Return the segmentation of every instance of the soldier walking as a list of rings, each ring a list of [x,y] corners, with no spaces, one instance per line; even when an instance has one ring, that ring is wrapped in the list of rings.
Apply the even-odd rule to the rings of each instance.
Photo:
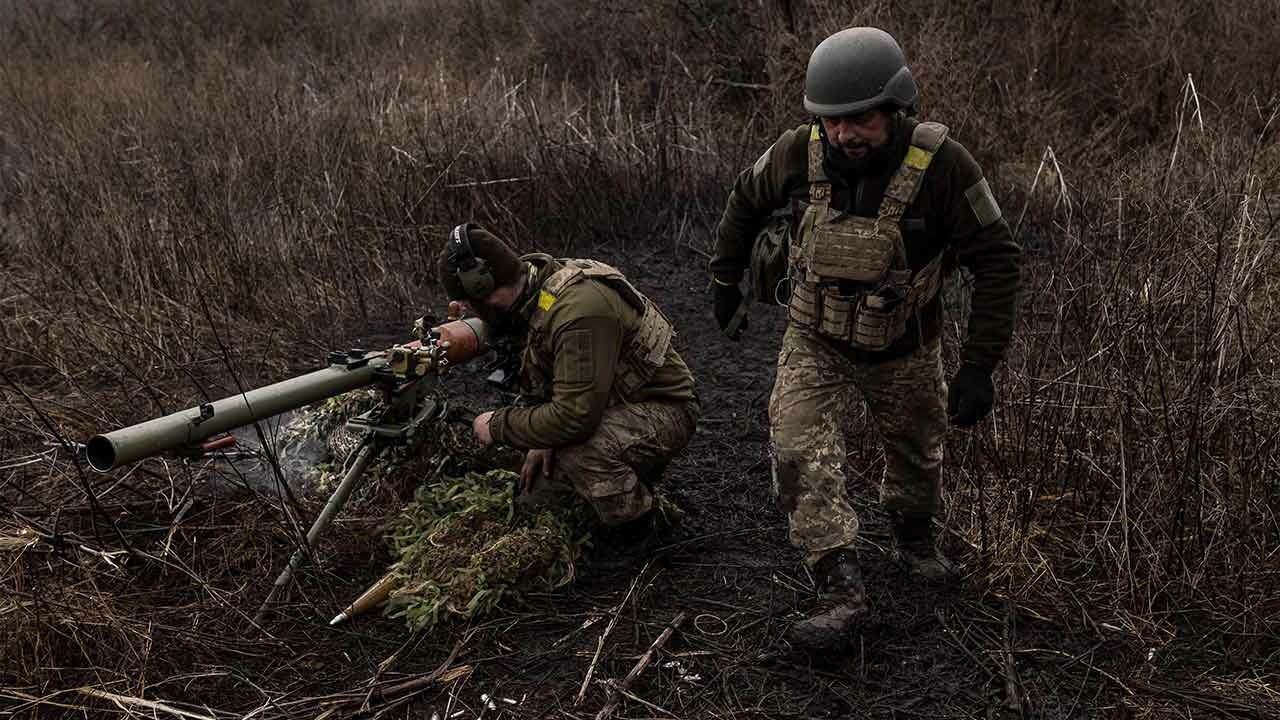
[[[941,511],[943,444],[946,425],[971,426],[987,416],[993,405],[992,373],[1002,358],[1014,326],[1022,256],[979,165],[944,125],[914,119],[918,90],[896,39],[880,29],[856,26],[828,37],[813,51],[806,70],[804,106],[815,120],[786,132],[735,182],[717,231],[716,252],[710,266],[714,281],[714,312],[720,327],[737,340],[743,325],[744,298],[739,286],[749,265],[756,294],[789,307],[769,410],[775,489],[789,521],[791,542],[802,550],[819,583],[819,611],[791,628],[791,641],[811,649],[842,648],[866,607],[861,572],[854,546],[859,524],[846,496],[844,425],[860,392],[879,432],[887,459],[879,501],[891,520],[895,556],[914,575],[938,581],[954,574],[953,566],[936,548],[934,519]],[[973,273],[971,312],[959,370],[947,384],[941,356],[942,281],[958,264]],[[789,242],[777,243],[776,218],[789,209],[791,218]]]

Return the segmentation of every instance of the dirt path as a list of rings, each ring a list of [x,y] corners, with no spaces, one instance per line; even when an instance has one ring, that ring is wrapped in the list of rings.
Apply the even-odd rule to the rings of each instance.
[[[306,565],[261,634],[247,622],[290,549],[277,501],[209,497],[182,518],[153,499],[151,509],[117,517],[127,537],[147,544],[168,532],[177,554],[166,556],[170,545],[142,544],[154,553],[124,569],[70,547],[55,569],[27,556],[30,580],[19,600],[35,611],[10,617],[17,631],[56,645],[30,651],[68,665],[48,687],[22,686],[20,695],[0,696],[0,718],[7,703],[52,692],[57,701],[103,702],[74,695],[77,684],[211,708],[218,719],[247,713],[259,718],[363,717],[480,718],[595,717],[608,700],[604,681],[623,678],[676,615],[687,618],[632,686],[616,717],[745,718],[924,718],[1129,716],[1120,701],[1138,695],[1148,708],[1167,695],[1183,708],[1204,702],[1186,684],[1165,688],[1143,672],[1144,650],[1097,629],[1073,629],[1049,622],[985,589],[969,549],[953,544],[952,556],[969,562],[969,575],[955,586],[926,587],[905,577],[885,556],[886,528],[873,499],[881,465],[876,444],[861,436],[850,441],[850,492],[864,526],[860,541],[873,619],[846,654],[816,658],[794,651],[781,639],[789,624],[813,607],[813,584],[787,540],[785,521],[771,498],[766,408],[783,321],[780,309],[755,308],[747,341],[733,344],[720,336],[711,319],[703,258],[693,252],[640,255],[585,253],[616,264],[661,305],[678,328],[677,346],[697,376],[705,411],[692,446],[668,469],[666,483],[688,516],[672,543],[646,566],[606,574],[585,567],[575,583],[469,625],[457,624],[429,635],[409,636],[400,621],[370,615],[334,629],[326,620],[384,571],[390,561],[379,531],[403,489],[373,488],[379,498],[344,513],[322,544],[320,563]],[[494,401],[476,373],[458,373],[449,385],[456,400],[483,408]],[[379,700],[367,688],[405,681],[423,683],[403,701]],[[81,512],[61,523],[91,539],[96,530]],[[14,717],[46,717],[57,710],[20,701]],[[142,691],[121,683],[121,668],[135,668]],[[175,468],[166,482],[197,482],[189,471]],[[152,496],[139,487],[136,503]],[[365,712],[352,712],[367,697]]]
[[[678,258],[596,255],[619,265],[663,307],[679,329],[678,348],[697,376],[705,410],[696,440],[668,472],[670,487],[689,516],[674,544],[649,566],[612,574],[586,573],[568,593],[536,598],[518,613],[485,621],[470,638],[458,659],[475,667],[465,684],[415,702],[443,714],[450,697],[471,707],[461,717],[476,717],[483,707],[482,694],[516,700],[518,705],[499,702],[484,717],[592,717],[607,699],[599,681],[622,678],[677,612],[689,618],[630,691],[649,705],[631,699],[622,716],[806,718],[943,717],[1074,717],[1082,706],[1096,709],[1119,691],[1102,667],[1091,674],[1086,667],[1126,662],[1123,646],[1083,641],[1022,614],[965,582],[953,587],[922,587],[891,565],[883,549],[887,529],[874,501],[875,458],[851,457],[851,467],[863,469],[850,485],[865,528],[861,542],[874,618],[858,643],[841,657],[814,658],[791,650],[781,638],[789,623],[813,605],[813,584],[786,539],[785,522],[770,496],[766,405],[783,324],[778,308],[755,308],[749,340],[734,344],[721,337],[711,320],[701,257],[689,252]],[[582,704],[573,705],[604,628],[621,602],[621,615],[607,641]],[[439,660],[428,653],[420,659],[424,671]],[[1061,666],[1075,664],[1077,672],[1060,673]],[[851,444],[855,456],[867,445]]]

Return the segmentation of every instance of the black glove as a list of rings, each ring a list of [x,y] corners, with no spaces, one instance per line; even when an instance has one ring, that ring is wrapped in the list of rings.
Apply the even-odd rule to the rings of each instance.
[[[963,364],[949,384],[948,397],[948,414],[950,423],[955,426],[962,427],[972,426],[987,416],[992,410],[994,398],[994,390],[990,371],[971,364]]]
[[[730,324],[743,302],[743,296],[737,284],[727,285],[715,280],[714,285],[714,314],[721,331],[733,340],[739,340],[742,332],[748,325],[747,318],[743,318],[740,324],[732,335],[728,335],[727,331]]]

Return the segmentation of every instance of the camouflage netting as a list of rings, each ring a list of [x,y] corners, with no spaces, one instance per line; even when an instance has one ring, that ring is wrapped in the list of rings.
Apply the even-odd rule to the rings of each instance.
[[[389,538],[399,559],[392,569],[399,582],[384,611],[392,617],[403,617],[411,630],[429,629],[450,616],[471,618],[493,609],[502,599],[525,591],[558,587],[573,581],[576,563],[584,553],[588,538],[587,509],[575,503],[517,514],[512,493],[518,476],[502,469],[484,473],[471,472],[460,478],[446,478],[419,488],[414,501],[403,511]]]
[[[307,491],[331,492],[341,478],[344,461],[359,447],[360,435],[344,427],[347,420],[371,409],[380,402],[382,395],[378,390],[368,388],[337,395],[316,403],[297,413],[282,430],[278,438],[279,462],[298,477],[297,486]]]
[[[279,462],[290,478],[297,478],[293,485],[307,495],[324,495],[332,492],[344,474],[347,465],[360,443],[360,432],[345,427],[347,420],[374,408],[383,400],[380,390],[368,388],[350,392],[321,401],[297,412],[281,430],[276,442]],[[510,450],[478,447],[472,439],[470,423],[451,410],[446,421],[432,423],[421,430],[424,434],[420,443],[410,448],[394,448],[378,457],[369,467],[356,495],[376,485],[391,486],[404,491],[406,498],[412,488],[444,469],[465,470],[518,466],[523,456]]]
[[[475,446],[467,422],[434,423],[421,443],[407,453],[400,450],[382,455],[370,466],[352,501],[357,504],[380,487],[397,497],[414,497],[387,526],[386,535],[395,559],[390,571],[396,584],[383,610],[386,615],[403,619],[411,630],[428,630],[451,618],[473,618],[494,609],[502,600],[515,601],[524,593],[560,587],[574,581],[577,565],[589,552],[594,511],[582,501],[568,496],[564,504],[530,510],[515,503],[516,474],[494,466],[518,466],[522,453]],[[359,444],[359,435],[345,428],[345,420],[375,406],[381,397],[377,391],[356,391],[312,405],[290,420],[279,436],[280,458],[310,497],[320,498],[332,491],[343,473],[343,465]],[[676,509],[659,497],[659,507],[667,517]]]

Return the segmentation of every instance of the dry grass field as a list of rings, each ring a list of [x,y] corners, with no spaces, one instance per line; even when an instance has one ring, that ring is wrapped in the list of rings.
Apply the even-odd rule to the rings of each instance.
[[[625,697],[616,717],[750,718],[1280,718],[1280,200],[1280,2],[1261,0],[1208,4],[1164,0],[944,1],[726,0],[328,0],[121,0],[0,3],[0,718],[474,718],[595,717],[608,698],[601,680],[623,677],[678,612],[689,618]],[[387,567],[380,531],[413,489],[374,485],[359,492],[265,624],[250,619],[323,496],[292,498],[248,482],[215,484],[203,464],[155,460],[99,475],[77,453],[89,436],[320,366],[327,351],[403,338],[415,317],[442,307],[431,261],[449,227],[470,218],[529,248],[614,261],[669,312],[706,404],[697,440],[667,475],[688,520],[661,560],[625,573],[584,572],[574,584],[435,634],[409,634],[398,621],[373,617],[333,630],[325,622]],[[862,422],[850,428],[850,489],[865,520],[869,591],[877,619],[846,657],[808,658],[779,639],[814,595],[770,497],[765,406],[783,319],[762,307],[739,346],[715,332],[703,264],[731,181],[784,129],[806,120],[800,103],[807,52],[828,33],[855,24],[876,24],[900,37],[922,90],[921,117],[946,122],[983,165],[1028,257],[1022,314],[991,421],[947,438],[948,548],[966,570],[959,587],[919,588],[889,564],[874,500],[882,459]],[[482,408],[494,395],[462,370],[444,393]],[[964,280],[949,288],[949,357],[964,329]],[[444,456],[467,441],[456,431],[429,450]]]

